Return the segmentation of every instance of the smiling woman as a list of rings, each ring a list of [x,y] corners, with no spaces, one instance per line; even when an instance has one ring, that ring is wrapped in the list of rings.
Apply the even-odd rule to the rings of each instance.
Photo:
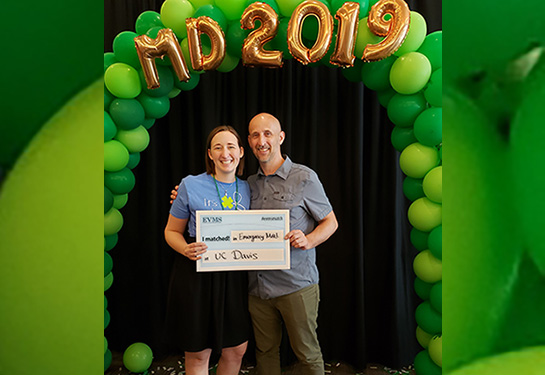
[[[319,247],[317,263],[321,273],[321,300],[318,331],[324,357],[342,359],[362,369],[368,361],[381,362],[394,368],[411,363],[418,349],[415,333],[414,312],[418,301],[412,293],[412,262],[416,251],[410,247],[406,217],[407,202],[403,198],[402,188],[403,175],[396,168],[397,151],[390,146],[390,124],[380,102],[385,106],[394,93],[385,74],[378,65],[391,67],[398,57],[394,56],[377,65],[377,72],[363,74],[362,61],[357,58],[353,68],[333,68],[326,59],[303,66],[284,50],[284,66],[280,69],[246,68],[240,64],[231,66],[229,75],[212,70],[201,74],[193,71],[189,82],[167,84],[167,95],[173,97],[168,116],[144,119],[143,125],[151,134],[151,143],[134,173],[138,181],[123,212],[126,221],[117,246],[110,251],[115,264],[116,280],[107,293],[112,320],[105,332],[111,348],[120,352],[135,340],[148,342],[157,355],[169,351],[161,346],[162,318],[165,313],[165,298],[172,255],[161,238],[160,229],[168,211],[168,193],[182,175],[195,173],[205,167],[200,155],[206,133],[218,123],[232,124],[244,137],[249,120],[256,114],[267,110],[279,118],[287,135],[286,140],[280,147],[295,161],[303,163],[318,171],[341,223],[339,230],[333,238]],[[139,32],[147,3],[129,13],[124,2],[106,2],[105,6],[107,47],[120,30],[131,29],[134,21]],[[422,11],[431,25],[440,21],[440,13],[431,11],[423,2],[409,2],[412,11]],[[386,83],[374,80],[375,87],[380,88],[378,97],[362,85],[362,77],[380,76]],[[243,178],[257,170],[257,161],[251,157]],[[227,21],[226,35],[236,32],[237,19]],[[159,82],[168,82],[163,67],[163,61],[158,61]],[[132,285],[137,285],[148,297],[135,298]],[[283,346],[284,365],[293,360],[293,355]],[[137,101],[154,93],[144,88]],[[139,154],[132,152],[128,156],[138,164]],[[254,357],[251,344],[247,354],[248,361]],[[428,32],[437,30],[437,26],[428,26]],[[160,3],[150,8],[159,12]],[[361,6],[368,10],[369,4],[364,1]],[[412,120],[423,110],[422,105]]]

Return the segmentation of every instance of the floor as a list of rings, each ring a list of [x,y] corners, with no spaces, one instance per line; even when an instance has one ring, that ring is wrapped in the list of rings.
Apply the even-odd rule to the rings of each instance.
[[[349,365],[344,363],[325,363],[325,375],[414,375],[414,369],[410,368],[394,370],[378,364],[368,364],[366,368],[362,370],[356,370]],[[154,361],[148,370],[146,375],[184,375],[183,357],[179,356],[172,356],[159,361]],[[134,374],[123,366],[122,353],[113,352],[112,363],[105,375],[123,375]],[[239,375],[256,375],[255,367],[251,364],[243,364]],[[282,375],[297,375],[301,372],[299,372],[296,364],[282,369]],[[210,368],[210,375],[215,374],[214,368]]]

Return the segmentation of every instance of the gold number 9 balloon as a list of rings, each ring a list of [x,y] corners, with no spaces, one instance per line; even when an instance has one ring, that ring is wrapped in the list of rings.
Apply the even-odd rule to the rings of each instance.
[[[242,49],[242,58],[244,66],[282,67],[282,59],[283,53],[280,51],[274,51],[264,50],[263,47],[267,42],[271,40],[276,36],[278,27],[278,16],[271,6],[265,3],[259,2],[255,2],[247,7],[241,17],[241,26],[245,29],[253,29],[255,26],[255,20],[261,20],[261,27],[251,32],[245,40]]]
[[[288,48],[295,59],[305,65],[319,60],[327,53],[331,40],[333,28],[333,19],[326,5],[321,2],[313,0],[307,0],[298,5],[289,21],[288,30]],[[315,16],[318,20],[319,26],[317,39],[312,48],[308,49],[302,42],[302,28],[304,19],[311,15]]]
[[[387,37],[379,43],[372,45],[367,45],[363,53],[362,60],[368,62],[381,60],[393,54],[401,45],[405,39],[409,30],[410,12],[408,5],[402,0],[381,0],[371,7],[368,18],[368,27],[375,35]],[[385,18],[388,13],[391,17],[387,21]]]

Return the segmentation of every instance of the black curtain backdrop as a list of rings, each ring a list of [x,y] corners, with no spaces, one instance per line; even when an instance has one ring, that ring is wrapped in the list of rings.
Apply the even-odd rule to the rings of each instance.
[[[318,333],[325,361],[345,361],[360,370],[367,363],[380,363],[396,369],[410,364],[420,349],[415,337],[414,312],[419,302],[413,288],[412,262],[417,252],[409,242],[410,227],[406,214],[409,202],[402,193],[403,175],[398,166],[399,153],[390,145],[390,132],[393,127],[374,92],[344,78],[340,68],[306,67],[293,60],[285,60],[282,69],[246,68],[241,64],[231,73],[205,72],[195,90],[183,92],[171,101],[170,113],[150,129],[151,142],[135,169],[136,185],[122,211],[124,222],[117,246],[112,250],[114,283],[106,293],[111,321],[105,332],[111,349],[123,352],[132,342],[146,342],[158,357],[165,354],[160,344],[166,297],[173,253],[164,240],[163,231],[168,217],[170,191],[185,175],[204,172],[204,144],[208,132],[218,124],[234,125],[245,141],[248,121],[257,113],[267,111],[278,117],[286,133],[283,151],[295,162],[307,165],[318,173],[333,206],[339,222],[339,229],[327,242],[318,247],[317,260],[320,276],[321,297]],[[112,42],[117,34],[126,30],[134,31],[136,18],[145,10],[160,11],[161,0],[106,0],[105,5],[105,52],[112,52]],[[441,2],[436,0],[409,1],[410,8],[422,14],[427,21],[428,33],[441,29]],[[258,164],[247,147],[245,177],[257,171]],[[283,365],[296,360],[286,339],[282,347]],[[256,358],[251,344],[246,357],[249,362]]]

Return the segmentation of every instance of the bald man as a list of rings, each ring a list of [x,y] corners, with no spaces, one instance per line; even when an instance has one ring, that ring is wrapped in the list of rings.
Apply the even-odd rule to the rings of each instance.
[[[308,167],[294,163],[285,155],[281,154],[281,146],[285,138],[280,122],[269,113],[260,113],[250,120],[248,142],[260,165],[258,172],[247,179],[251,190],[251,209],[290,209],[290,232],[284,237],[290,241],[291,249],[291,268],[287,270],[262,270],[249,272],[249,307],[253,325],[256,343],[257,370],[259,375],[281,375],[281,368],[279,351],[282,333],[282,321],[286,328],[292,348],[300,363],[301,374],[310,375],[324,375],[324,365],[316,332],[319,298],[318,275],[315,248],[329,238],[336,230],[338,225],[334,212],[316,173]]]

